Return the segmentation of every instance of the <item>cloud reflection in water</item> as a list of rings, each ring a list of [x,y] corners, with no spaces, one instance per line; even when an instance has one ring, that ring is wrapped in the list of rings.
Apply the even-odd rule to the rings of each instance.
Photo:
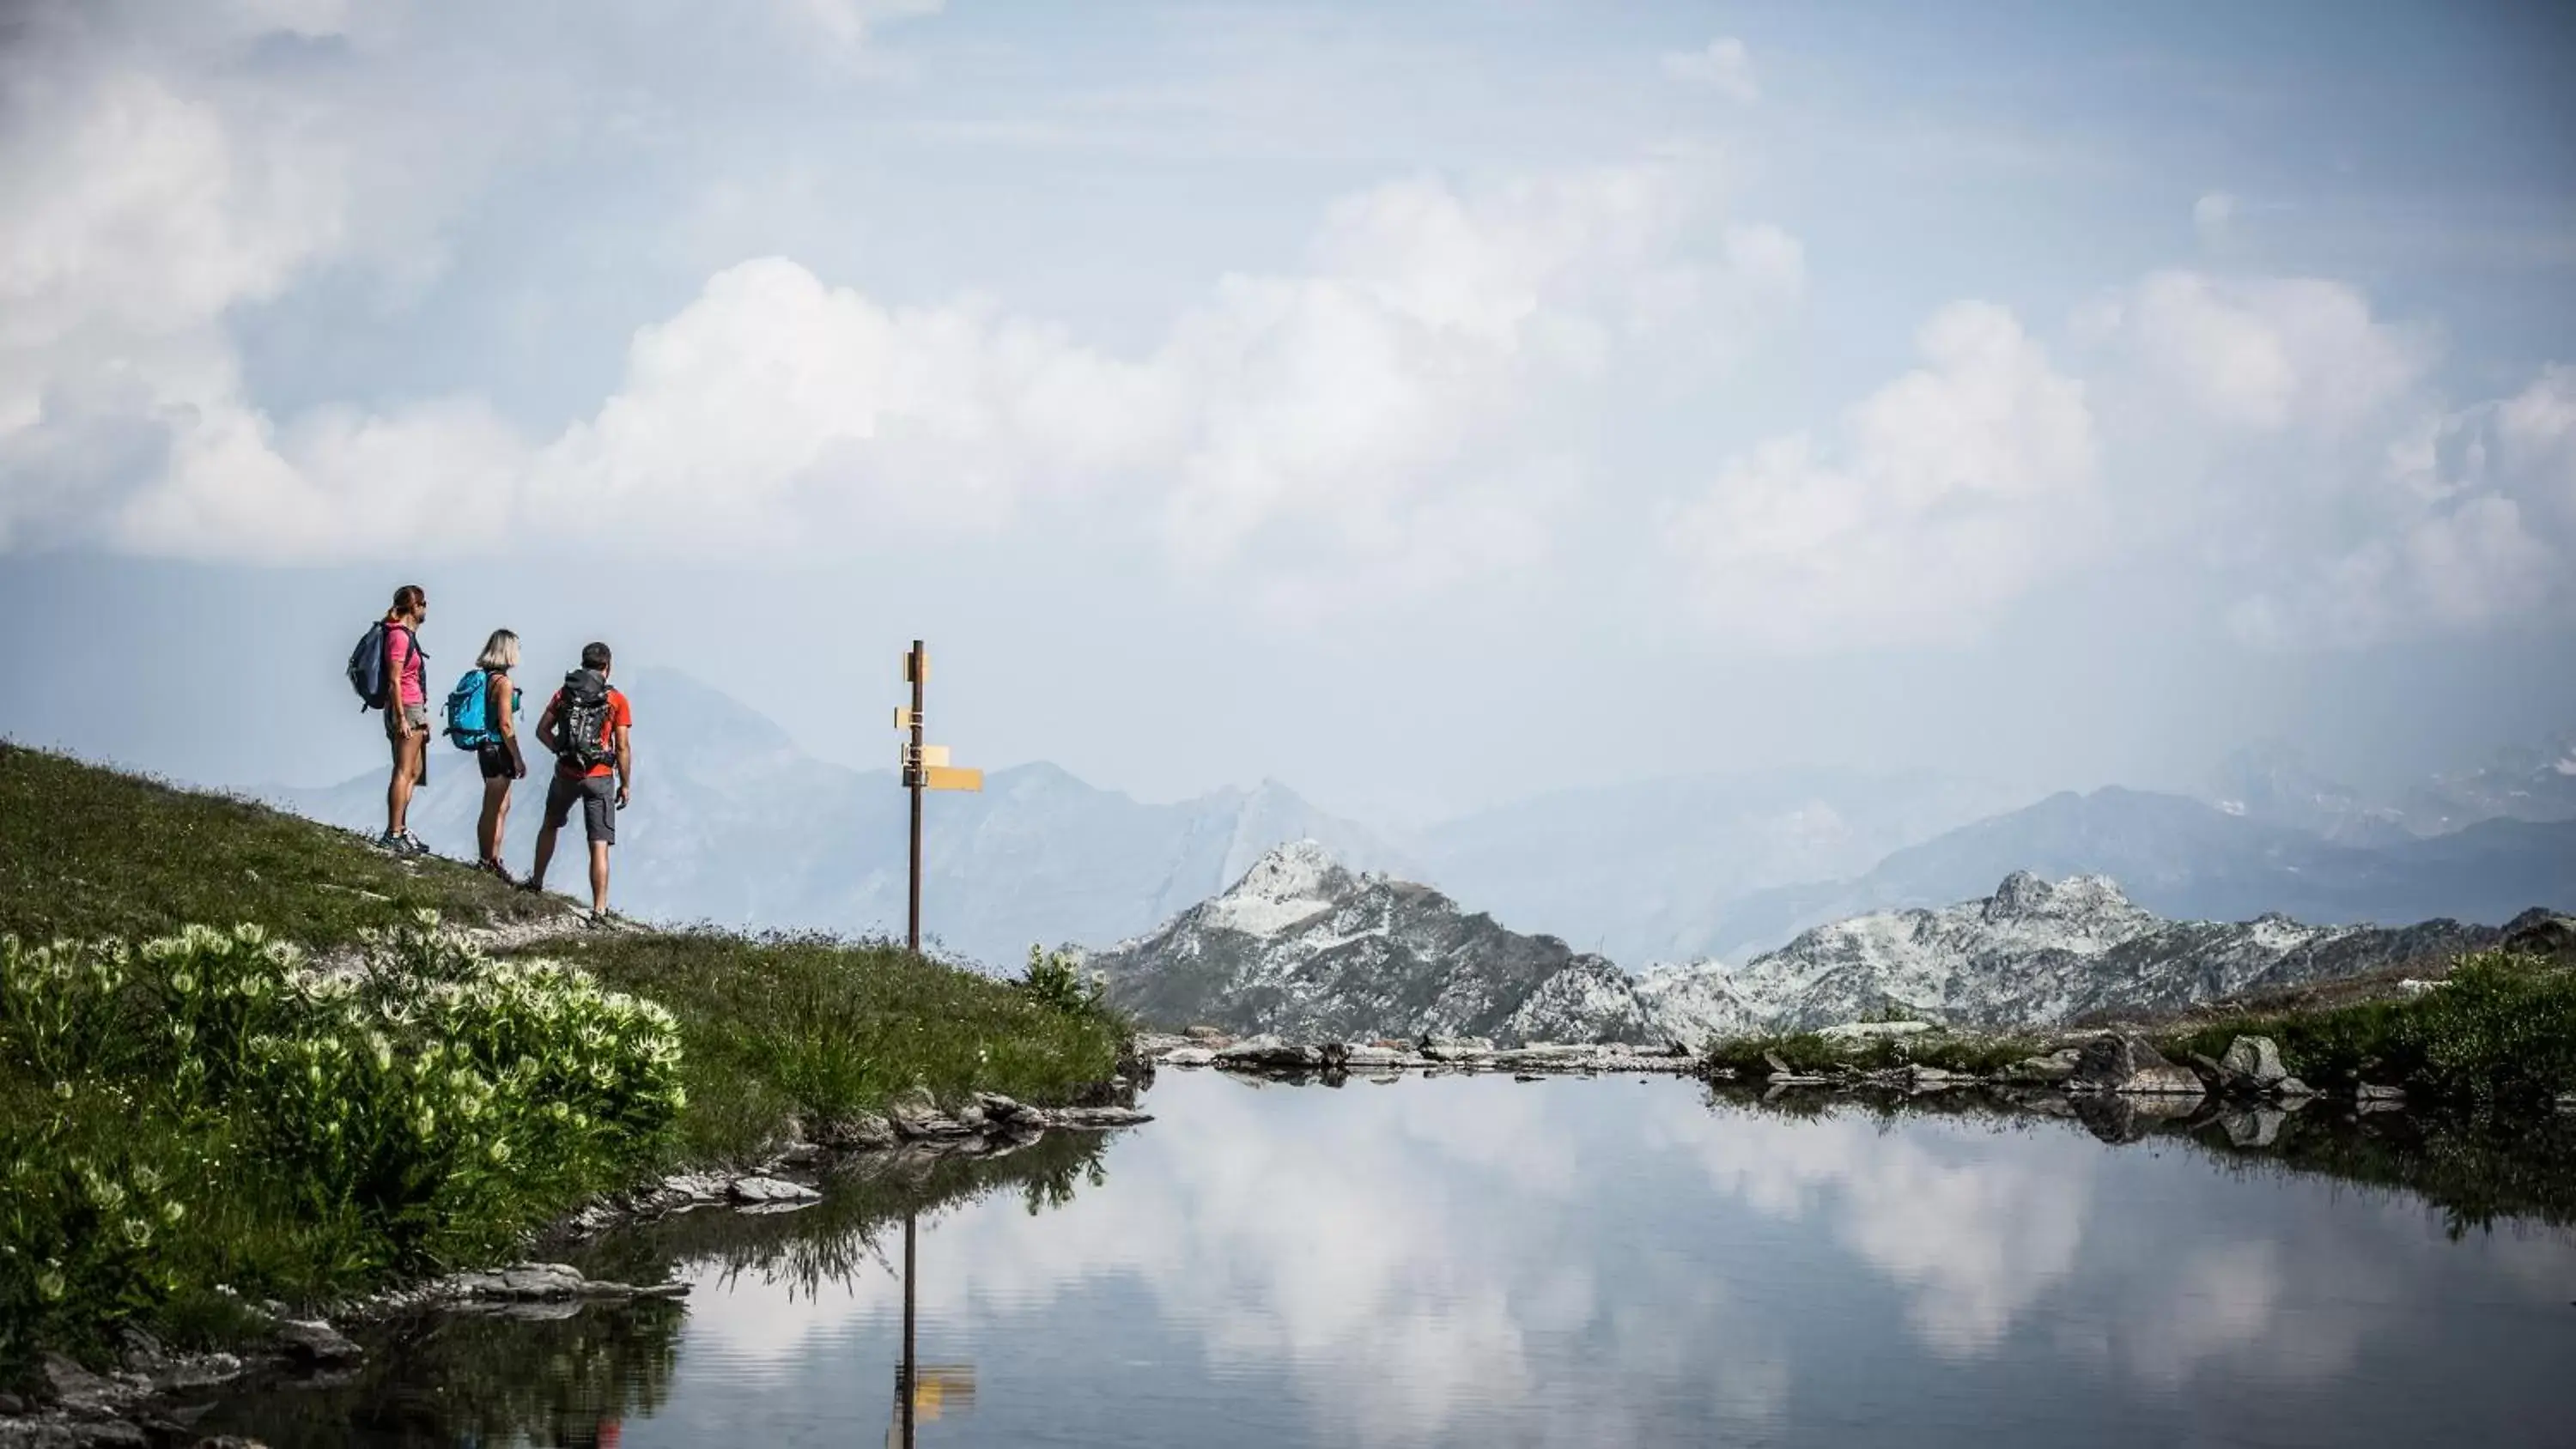
[[[1732,1438],[1826,1443],[1908,1422],[1929,1442],[1974,1442],[1979,1424],[2042,1431],[2099,1419],[2191,1437],[2255,1416],[2301,1413],[2391,1436],[2441,1401],[2406,1389],[2489,1374],[2487,1406],[2510,1423],[2520,1397],[2568,1393],[2478,1347],[2494,1331],[2521,1334],[2521,1352],[2576,1350],[2565,1308],[2576,1252],[2564,1234],[2498,1232],[2451,1243],[2415,1201],[2309,1177],[2231,1176],[2170,1141],[2109,1147],[2066,1123],[1877,1118],[1855,1110],[1802,1120],[1719,1106],[1672,1082],[1451,1080],[1300,1089],[1168,1071],[1149,1099],[1160,1120],[1110,1147],[1106,1184],[1036,1217],[1005,1195],[924,1225],[924,1353],[963,1343],[981,1368],[980,1433],[1062,1422],[1070,1404],[1097,1398],[1137,1442],[1179,1442],[1230,1424],[1237,1443],[1568,1445]],[[796,1385],[885,1336],[899,1299],[892,1278],[862,1273],[847,1293],[794,1304],[748,1288],[693,1303],[690,1347]],[[2528,1322],[2442,1321],[2445,1302]]]

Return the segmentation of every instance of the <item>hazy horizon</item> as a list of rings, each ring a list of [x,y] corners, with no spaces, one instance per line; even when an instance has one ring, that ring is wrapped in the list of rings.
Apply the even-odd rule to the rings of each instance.
[[[2547,5],[2061,8],[1628,4],[1286,8],[774,0],[743,8],[27,0],[0,26],[0,733],[220,786],[327,785],[367,769],[383,745],[336,675],[350,643],[399,582],[429,587],[434,671],[462,670],[490,627],[519,628],[537,685],[602,636],[626,668],[676,666],[774,719],[817,758],[882,768],[902,646],[931,642],[933,735],[971,765],[1044,761],[1149,802],[1275,778],[1336,815],[1407,827],[1575,785],[1806,766],[1938,770],[2024,789],[2197,788],[2231,748],[2279,738],[2354,787],[2377,792],[2576,725],[2576,124],[2576,21]],[[650,806],[653,708],[639,699],[640,804]]]

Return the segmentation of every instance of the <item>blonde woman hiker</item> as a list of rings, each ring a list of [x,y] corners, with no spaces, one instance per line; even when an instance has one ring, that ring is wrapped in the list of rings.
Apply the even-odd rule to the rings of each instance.
[[[502,862],[502,847],[514,781],[525,778],[527,770],[516,727],[521,695],[511,676],[520,661],[519,637],[512,631],[503,629],[492,632],[473,669],[462,675],[446,700],[446,732],[454,745],[475,753],[484,790],[476,832],[479,866],[507,883],[517,884]]]

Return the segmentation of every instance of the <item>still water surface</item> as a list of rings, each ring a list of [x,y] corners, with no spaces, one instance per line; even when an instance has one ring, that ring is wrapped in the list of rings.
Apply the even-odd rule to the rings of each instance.
[[[692,1281],[686,1309],[650,1305],[537,1323],[461,1318],[409,1331],[356,1383],[258,1395],[208,1421],[297,1444],[852,1445],[896,1442],[905,1209],[917,1208],[917,1442],[941,1445],[1977,1445],[2570,1445],[2576,1432],[2576,1231],[2509,1215],[2482,1227],[2410,1193],[2303,1171],[2167,1135],[2115,1146],[2067,1120],[1834,1109],[1798,1116],[1669,1081],[1468,1078],[1293,1087],[1167,1070],[1144,1101],[1160,1120],[1102,1144],[1056,1139],[1012,1160],[943,1168],[931,1183],[851,1182],[821,1207],[768,1219],[702,1212],[598,1247],[584,1265],[603,1276]]]

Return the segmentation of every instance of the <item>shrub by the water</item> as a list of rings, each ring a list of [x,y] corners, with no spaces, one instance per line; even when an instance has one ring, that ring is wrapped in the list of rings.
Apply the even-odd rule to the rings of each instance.
[[[1105,978],[1097,973],[1086,977],[1080,969],[1078,957],[1067,951],[1048,952],[1032,945],[1024,977],[1016,984],[1025,995],[1047,1008],[1069,1016],[1108,1017]]]
[[[2316,1013],[2236,1020],[2200,1029],[2179,1041],[2179,1048],[2216,1056],[2239,1034],[2272,1035],[2288,1069],[2313,1086],[2341,1088],[2360,1082],[2402,1086],[2425,1096],[2470,1103],[2534,1104],[2576,1089],[2576,967],[2501,951],[2463,956],[2443,983],[2412,999],[2374,1002]]]
[[[661,1006],[601,988],[582,971],[544,962],[496,962],[441,936],[427,913],[412,927],[368,939],[366,967],[345,976],[311,970],[299,951],[248,925],[224,932],[198,926],[134,950],[116,942],[29,944],[0,937],[0,1173],[9,1187],[0,1215],[0,1360],[22,1359],[37,1342],[96,1347],[116,1324],[228,1286],[238,1293],[302,1297],[345,1291],[491,1249],[590,1191],[622,1182],[658,1155],[683,1105],[677,1025]]]
[[[2038,1038],[2025,1036],[1984,1036],[1936,1030],[1915,1035],[1830,1038],[1814,1031],[1711,1039],[1702,1055],[1709,1069],[1728,1069],[1753,1078],[1768,1074],[1773,1056],[1797,1073],[1828,1073],[1844,1070],[1873,1071],[1922,1066],[1981,1075],[1999,1071],[2043,1049]]]

